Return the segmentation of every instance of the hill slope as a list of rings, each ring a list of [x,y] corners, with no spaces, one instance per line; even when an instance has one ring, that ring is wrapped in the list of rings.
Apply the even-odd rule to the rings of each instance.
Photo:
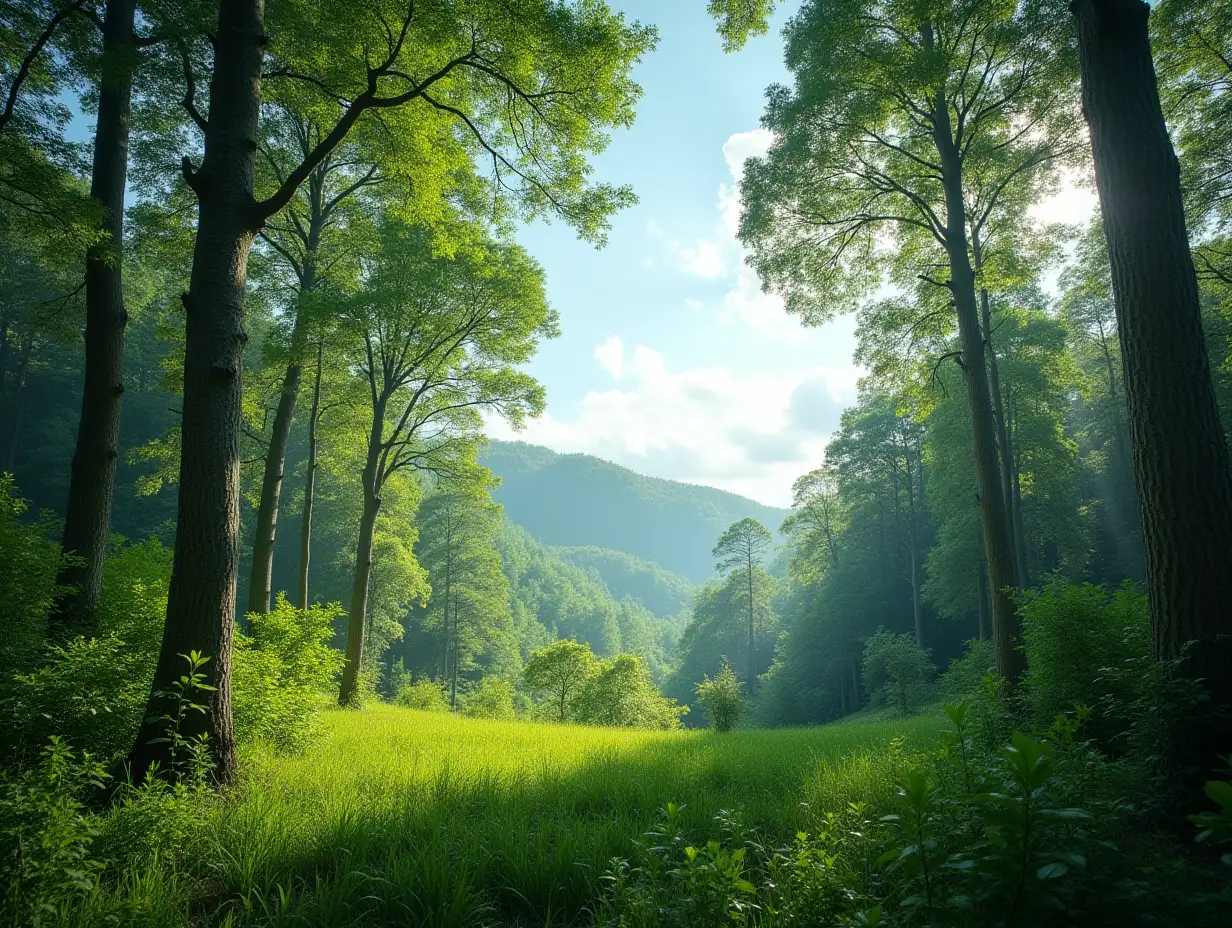
[[[788,512],[725,491],[645,476],[601,459],[581,454],[562,455],[545,448],[517,442],[492,442],[482,461],[504,481],[493,497],[504,506],[507,517],[525,527],[537,540],[550,545],[606,548],[652,561],[697,583],[713,574],[712,549],[722,531],[743,517],[755,517],[774,532]]]

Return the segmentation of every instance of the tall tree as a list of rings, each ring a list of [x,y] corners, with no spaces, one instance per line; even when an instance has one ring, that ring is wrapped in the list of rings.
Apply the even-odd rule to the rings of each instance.
[[[1160,659],[1184,658],[1184,673],[1204,681],[1219,709],[1232,707],[1232,516],[1232,466],[1221,425],[1201,321],[1197,278],[1189,246],[1178,161],[1163,118],[1148,33],[1149,6],[1141,0],[1076,0],[1072,5],[1081,56],[1083,106],[1089,127],[1103,225],[1108,247],[1129,417],[1129,429],[1140,508],[1155,651]],[[1177,754],[1203,777],[1232,746],[1232,726],[1214,714],[1208,723],[1178,735]]]
[[[787,60],[795,78],[795,88],[772,87],[764,123],[777,137],[767,157],[746,163],[740,235],[753,251],[753,264],[766,287],[784,295],[788,309],[819,323],[848,308],[886,275],[903,285],[920,275],[948,291],[956,316],[961,360],[968,394],[985,548],[992,587],[999,673],[1012,682],[1023,672],[1018,621],[1010,590],[1017,578],[1011,524],[1001,480],[985,349],[968,231],[998,209],[1001,194],[1019,177],[1048,169],[1070,136],[1073,110],[1065,91],[1070,79],[1060,14],[1046,2],[955,0],[921,3],[904,0],[810,0],[787,27]],[[980,177],[985,195],[977,201],[968,195],[972,175]],[[945,269],[940,279],[926,269],[935,264]]]
[[[288,205],[303,182],[362,119],[412,106],[423,119],[447,119],[492,168],[493,182],[520,191],[527,213],[558,212],[570,218],[584,235],[601,238],[609,214],[632,199],[627,189],[589,184],[586,154],[604,147],[607,127],[629,124],[639,89],[628,76],[631,66],[654,41],[654,32],[616,16],[602,3],[561,3],[537,0],[512,7],[500,0],[477,0],[473,3],[332,0],[313,4],[279,4],[267,28],[263,0],[219,0],[217,27],[209,32],[214,52],[206,115],[196,104],[196,77],[186,68],[184,106],[205,140],[199,169],[185,156],[182,174],[199,202],[191,280],[184,301],[187,313],[178,520],[167,620],[147,713],[130,758],[135,778],[169,757],[163,729],[168,687],[180,673],[180,654],[195,650],[209,656],[210,711],[193,717],[185,736],[209,733],[219,783],[234,777],[235,757],[230,711],[230,664],[238,562],[239,480],[245,285],[248,253],[262,225]],[[300,93],[314,95],[334,118],[308,156],[291,170],[267,197],[257,200],[255,177],[263,83],[268,79],[296,85]]]
[[[731,525],[720,537],[712,553],[716,561],[716,570],[721,574],[738,574],[746,593],[747,619],[747,658],[746,669],[750,693],[755,693],[757,681],[755,627],[755,601],[754,588],[758,573],[764,570],[763,562],[773,545],[773,535],[755,518],[748,517]]]
[[[542,270],[518,247],[478,239],[448,258],[433,255],[425,233],[394,224],[387,227],[363,287],[347,308],[343,325],[354,335],[354,365],[365,383],[368,431],[362,481],[363,493],[340,703],[349,705],[356,697],[362,661],[375,528],[386,483],[400,472],[426,471],[446,478],[462,479],[473,465],[474,446],[482,434],[481,410],[499,415],[516,426],[543,409],[543,389],[532,377],[515,369],[533,355],[541,338],[556,334],[556,317],[544,295]]]

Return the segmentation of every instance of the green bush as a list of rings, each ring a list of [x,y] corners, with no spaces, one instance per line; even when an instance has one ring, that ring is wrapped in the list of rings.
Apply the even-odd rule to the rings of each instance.
[[[465,698],[463,705],[463,713],[470,717],[504,720],[516,718],[515,701],[515,686],[503,678],[492,676],[485,676]]]
[[[313,605],[307,610],[296,609],[281,592],[269,613],[248,615],[249,634],[236,633],[233,657],[233,710],[237,737],[246,741],[265,744],[283,751],[301,750],[315,737],[317,717],[333,693],[345,657],[330,645],[335,620],[345,612],[339,604]]]
[[[422,679],[415,682],[401,685],[394,697],[395,704],[408,708],[424,711],[441,712],[450,712],[450,706],[443,686],[427,679]]]
[[[744,699],[740,681],[725,658],[719,672],[713,679],[707,677],[695,687],[699,701],[708,714],[712,727],[719,732],[728,732],[737,724],[744,711]]]
[[[918,646],[913,635],[907,634],[896,635],[879,628],[878,631],[865,640],[863,667],[865,684],[873,692],[874,702],[890,705],[903,715],[908,715],[918,710],[931,694],[930,682],[936,672],[928,651]]]
[[[62,561],[58,545],[49,540],[54,534],[54,524],[45,516],[28,522],[23,520],[28,508],[27,502],[17,496],[11,475],[0,472],[0,614],[3,618],[5,633],[0,639],[0,667],[5,675],[31,670],[41,655],[46,628],[46,617],[57,591],[55,578]]]
[[[995,653],[993,642],[988,639],[970,639],[965,644],[965,650],[960,656],[952,659],[946,671],[939,676],[937,683],[938,694],[943,700],[956,703],[981,691],[985,676],[990,672],[995,672]]]
[[[1146,598],[1130,583],[1110,595],[1103,587],[1066,585],[1057,581],[1037,591],[1025,591],[1020,600],[1028,665],[1023,698],[1032,723],[1045,728],[1056,716],[1081,704],[1092,709],[1087,735],[1106,746],[1133,723],[1134,708],[1157,684]]]
[[[600,663],[588,678],[575,708],[576,720],[586,724],[655,729],[674,729],[680,727],[680,717],[689,710],[677,704],[674,700],[663,697],[651,678],[649,672],[638,656],[631,654],[621,654]]]

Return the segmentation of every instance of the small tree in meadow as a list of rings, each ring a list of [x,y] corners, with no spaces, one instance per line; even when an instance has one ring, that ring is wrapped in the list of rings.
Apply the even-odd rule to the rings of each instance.
[[[516,717],[514,685],[507,680],[494,676],[484,676],[473,690],[465,697],[463,711],[468,717],[508,720]]]
[[[553,714],[557,721],[564,722],[568,717],[570,708],[582,692],[596,668],[597,660],[588,645],[567,639],[562,639],[535,651],[530,655],[523,672],[526,683],[533,692],[543,695],[552,706]]]
[[[625,653],[599,663],[589,678],[577,704],[577,716],[580,721],[589,724],[654,729],[674,729],[680,727],[680,717],[688,711],[688,706],[681,706],[674,700],[662,696],[641,659],[637,655]]]
[[[929,686],[936,669],[931,661],[929,652],[917,644],[912,634],[893,634],[883,629],[879,630],[865,640],[864,675],[866,683],[877,695],[904,715],[915,713],[928,694]]]
[[[713,678],[707,677],[695,687],[698,699],[710,717],[712,727],[719,732],[729,732],[737,723],[744,711],[744,699],[740,681],[725,658],[719,673]]]

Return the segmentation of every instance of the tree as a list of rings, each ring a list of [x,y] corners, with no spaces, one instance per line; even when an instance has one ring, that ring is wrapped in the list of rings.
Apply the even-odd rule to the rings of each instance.
[[[1204,681],[1215,707],[1232,707],[1232,466],[1222,430],[1201,321],[1197,279],[1188,241],[1178,162],[1163,118],[1148,34],[1149,7],[1140,0],[1078,0],[1072,6],[1081,57],[1083,105],[1089,127],[1103,226],[1108,248],[1129,416],[1129,433],[1139,500],[1155,653],[1159,659],[1183,658],[1184,674]],[[1177,755],[1204,775],[1232,746],[1232,728],[1214,716],[1205,724],[1177,735]]]
[[[733,524],[720,537],[712,553],[716,561],[716,570],[721,574],[738,574],[747,593],[747,669],[750,691],[755,693],[757,672],[756,665],[754,586],[757,572],[763,571],[762,561],[773,544],[773,535],[756,519],[749,517]]]
[[[420,532],[419,561],[427,570],[433,589],[421,623],[439,631],[440,658],[437,678],[449,688],[451,707],[457,707],[459,670],[475,667],[474,656],[490,649],[513,648],[508,585],[495,544],[501,521],[501,508],[488,499],[482,486],[469,488],[444,486],[431,493],[421,505],[418,518]]]
[[[772,87],[764,122],[777,138],[767,157],[746,163],[740,235],[766,288],[783,294],[788,310],[802,315],[806,323],[821,322],[846,309],[886,277],[903,286],[921,277],[943,289],[956,314],[961,362],[969,400],[983,534],[992,587],[999,672],[1012,682],[1021,674],[1020,631],[1010,591],[1017,577],[1011,524],[1000,474],[984,334],[981,326],[969,232],[998,211],[1002,194],[1022,176],[1040,174],[1071,148],[1073,109],[1062,89],[1070,82],[1061,17],[1049,4],[957,0],[927,4],[874,0],[839,2],[811,0],[787,26],[787,59],[795,77],[795,88]],[[769,6],[730,3],[725,8]]]
[[[352,335],[351,364],[361,377],[366,398],[360,421],[367,420],[366,454],[362,475],[363,498],[347,635],[347,658],[339,698],[344,705],[355,699],[363,655],[369,581],[373,562],[373,541],[385,485],[399,473],[428,472],[444,478],[465,479],[473,468],[475,446],[483,434],[481,411],[497,414],[517,427],[544,408],[543,387],[516,367],[531,358],[541,339],[556,334],[556,315],[545,300],[542,269],[518,247],[477,238],[451,258],[434,255],[423,231],[392,224],[386,227],[363,288],[346,307],[343,326]]]
[[[531,653],[522,672],[527,685],[532,691],[543,695],[549,700],[557,721],[564,723],[567,719],[573,704],[579,697],[596,668],[597,663],[593,653],[588,646],[568,639],[562,639]]]
[[[793,483],[793,513],[784,520],[780,531],[793,543],[792,556],[789,565],[797,577],[805,581],[818,579],[830,568],[837,567],[839,562],[837,538],[841,530],[841,514],[835,467],[827,464],[800,477]]]
[[[865,640],[864,657],[864,669],[866,684],[870,687],[879,688],[879,694],[902,715],[909,715],[916,710],[926,695],[926,687],[935,672],[929,653],[908,635],[895,635],[881,629]]]
[[[731,730],[738,722],[743,713],[744,705],[740,681],[725,659],[718,673],[713,679],[707,677],[694,688],[699,701],[705,709],[715,730],[720,733],[725,733]]]
[[[195,650],[209,656],[210,711],[193,720],[185,737],[210,732],[216,780],[228,783],[235,773],[229,678],[238,558],[240,431],[244,334],[244,295],[248,252],[263,224],[289,204],[299,187],[360,121],[414,105],[420,118],[447,120],[492,167],[492,182],[519,191],[524,214],[564,214],[583,234],[600,240],[610,213],[632,199],[625,188],[589,184],[586,154],[604,147],[607,127],[629,125],[639,89],[628,77],[631,66],[654,41],[653,31],[617,18],[603,3],[560,4],[542,0],[517,5],[481,0],[460,9],[454,3],[348,2],[278,4],[267,28],[262,0],[222,0],[211,38],[214,52],[206,115],[196,105],[193,68],[186,68],[183,106],[205,141],[199,169],[185,155],[182,176],[197,198],[198,216],[191,276],[187,294],[182,440],[175,554],[167,621],[147,715],[153,721],[166,715],[163,694],[179,673],[179,655]],[[257,199],[255,180],[263,83],[281,81],[318,100],[331,117],[309,156],[294,167],[268,196]],[[138,732],[130,762],[135,779],[168,756],[159,722],[149,721]],[[359,670],[351,662],[344,680]]]
[[[642,660],[635,654],[624,653],[599,663],[589,677],[576,705],[577,719],[585,724],[652,729],[675,729],[680,727],[680,718],[689,709],[661,695]]]

